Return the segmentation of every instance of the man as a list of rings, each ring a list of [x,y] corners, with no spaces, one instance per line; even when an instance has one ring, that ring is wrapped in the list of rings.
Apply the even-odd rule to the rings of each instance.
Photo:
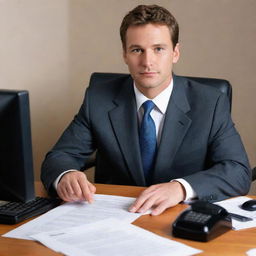
[[[183,77],[179,77],[172,74],[173,64],[178,61],[180,54],[178,39],[179,29],[175,18],[164,8],[154,5],[146,6],[141,4],[125,16],[120,28],[120,32],[123,48],[123,58],[129,69],[131,76],[123,77],[100,84],[93,84],[87,89],[85,99],[79,112],[54,147],[47,155],[42,167],[42,180],[49,192],[57,191],[58,196],[66,201],[86,200],[91,203],[96,190],[94,185],[87,180],[86,175],[82,172],[91,154],[97,150],[96,159],[95,181],[101,183],[148,186],[130,208],[130,212],[144,212],[153,207],[152,215],[158,215],[166,209],[188,199],[197,198],[204,200],[217,201],[232,196],[246,194],[250,188],[251,175],[247,157],[238,133],[235,129],[230,116],[228,99],[225,95],[213,88],[190,81]]]

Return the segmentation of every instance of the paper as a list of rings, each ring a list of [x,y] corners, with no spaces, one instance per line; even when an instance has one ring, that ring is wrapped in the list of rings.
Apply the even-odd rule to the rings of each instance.
[[[131,223],[132,222],[143,214],[137,213],[132,213],[128,211],[129,206],[135,201],[135,198],[127,197],[96,194],[94,197],[94,201],[91,205],[86,202],[70,203],[66,203],[58,207],[19,227],[3,235],[5,237],[17,238],[24,239],[31,239],[31,235],[42,232],[47,231],[54,231],[60,229],[71,227],[79,226],[84,224],[91,223],[108,218],[112,218],[113,217],[121,220],[125,222]]]
[[[65,229],[57,231],[42,233],[33,235],[33,238],[50,248],[56,251],[64,254],[68,256],[103,256],[107,255],[118,256],[122,255],[123,256],[159,256],[157,255],[166,256],[173,255],[175,251],[175,256],[183,256],[196,254],[202,252],[201,251],[180,243],[161,237],[134,225],[114,219],[105,219],[105,220],[73,228]]]
[[[240,207],[244,202],[253,199],[245,196],[241,196],[239,197],[234,198],[226,200],[225,200],[215,203],[221,206],[227,210],[228,212],[237,214],[252,218],[254,219],[252,221],[242,222],[232,219],[232,225],[233,229],[238,230],[247,228],[256,227],[256,211],[247,211],[240,208],[242,207]]]
[[[256,256],[256,248],[254,248],[249,250],[245,253],[249,256]]]

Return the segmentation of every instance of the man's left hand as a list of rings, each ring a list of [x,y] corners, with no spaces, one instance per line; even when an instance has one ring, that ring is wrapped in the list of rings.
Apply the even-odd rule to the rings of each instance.
[[[151,215],[158,215],[168,208],[176,205],[185,199],[185,190],[183,186],[177,181],[173,181],[171,182],[154,185],[151,186],[143,191],[136,200],[135,202],[129,209],[130,212],[134,212],[143,213],[147,211],[152,208],[152,212]]]

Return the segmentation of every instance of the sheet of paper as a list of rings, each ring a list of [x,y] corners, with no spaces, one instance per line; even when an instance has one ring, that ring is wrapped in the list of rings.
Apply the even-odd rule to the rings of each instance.
[[[254,248],[249,250],[245,253],[249,256],[256,256],[256,248]]]
[[[232,223],[233,229],[238,230],[247,228],[256,227],[256,211],[248,211],[241,209],[240,205],[241,206],[245,201],[247,201],[253,198],[250,198],[245,196],[241,196],[239,197],[233,198],[226,200],[221,201],[216,203],[226,209],[228,212],[237,214],[252,218],[254,219],[252,221],[242,222],[232,219]]]
[[[196,254],[201,252],[201,251],[180,243],[162,237],[131,224],[123,222],[119,220],[111,218],[77,227],[33,235],[33,238],[39,241],[46,246],[56,251],[64,254],[68,256],[101,256],[105,255],[120,256],[131,256],[129,255],[138,256],[154,256],[159,255],[163,256],[172,255],[175,251],[175,256],[183,256]]]
[[[15,229],[3,235],[5,237],[17,238],[24,239],[31,239],[31,235],[41,232],[48,231],[54,231],[60,229],[71,227],[78,226],[89,223],[93,223],[100,220],[113,217],[129,223],[133,222],[136,219],[142,215],[138,213],[130,213],[128,210],[129,206],[135,201],[135,198],[128,197],[114,196],[108,195],[96,194],[94,197],[94,203],[90,204],[86,202],[70,203],[66,203],[62,205]]]

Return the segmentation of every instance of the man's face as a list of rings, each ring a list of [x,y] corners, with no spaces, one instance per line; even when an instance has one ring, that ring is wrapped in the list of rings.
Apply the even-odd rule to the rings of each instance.
[[[123,50],[123,55],[125,63],[127,64],[130,72],[135,82],[136,86],[143,94],[149,98],[153,98],[156,96],[168,86],[171,80],[173,63],[177,62],[179,58],[179,45],[177,44],[173,50],[173,46],[169,29],[166,25],[152,24],[145,24],[147,25],[131,26],[129,27],[126,34],[126,49]]]

